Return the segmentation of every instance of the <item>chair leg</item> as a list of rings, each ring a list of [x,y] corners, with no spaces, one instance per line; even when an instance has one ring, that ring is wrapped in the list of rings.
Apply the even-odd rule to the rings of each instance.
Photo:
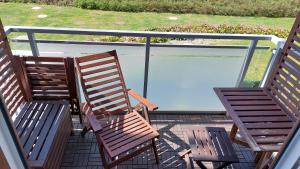
[[[197,165],[202,169],[207,169],[207,167],[200,161],[196,161]]]
[[[262,159],[263,152],[257,152],[255,156],[255,160],[254,158],[255,163],[258,163],[260,159],[261,157]]]
[[[99,150],[102,162],[103,166],[104,169],[109,169],[108,165],[106,161],[104,150],[104,149],[103,145],[100,145],[99,148]]]
[[[256,169],[262,169],[266,167],[263,165],[271,156],[272,154],[272,152],[263,152],[260,159],[259,160],[256,166]]]
[[[230,137],[230,140],[234,142],[238,129],[238,128],[234,123],[230,132],[229,139]]]
[[[81,136],[84,137],[86,133],[90,130],[91,130],[91,127],[87,128],[89,127],[85,126],[84,127],[81,132]]]
[[[152,139],[152,144],[155,157],[156,163],[157,164],[159,164],[159,158],[157,150],[155,143],[155,141],[156,140]]]
[[[230,162],[223,162],[219,167],[218,165],[217,169],[222,169],[231,164]]]

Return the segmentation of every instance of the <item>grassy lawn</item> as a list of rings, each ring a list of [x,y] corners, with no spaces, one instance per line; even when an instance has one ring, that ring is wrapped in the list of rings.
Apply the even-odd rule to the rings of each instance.
[[[157,27],[188,24],[193,25],[208,23],[209,24],[230,24],[261,25],[288,29],[289,30],[295,18],[277,18],[255,17],[220,16],[216,16],[195,14],[182,14],[160,13],[153,13],[147,12],[135,13],[119,12],[105,11],[87,10],[71,7],[63,7],[40,5],[41,9],[35,10],[31,8],[38,5],[34,4],[8,3],[0,3],[0,16],[4,25],[40,26],[47,27],[63,27],[80,28],[103,29],[126,30],[143,30]],[[249,69],[246,79],[251,81],[255,80],[259,80],[263,73],[270,56],[270,51],[259,51],[256,52]],[[54,39],[67,39],[90,40],[101,40],[101,38],[93,36],[53,35],[35,35],[39,38]],[[244,45],[249,44],[249,41],[232,41],[212,40],[210,44],[231,44]],[[273,47],[271,42],[260,42],[259,45],[270,45]],[[46,14],[47,18],[39,18],[37,17],[42,14]],[[20,36],[15,32],[13,36]],[[176,18],[175,20],[170,19],[170,17]]]
[[[87,28],[102,29],[111,29],[134,30],[144,30],[148,28],[184,24],[202,24],[206,23],[213,24],[235,24],[258,25],[264,25],[273,27],[277,27],[289,29],[293,22],[294,18],[277,18],[255,17],[218,16],[193,14],[182,14],[160,13],[149,13],[145,12],[139,13],[114,12],[108,11],[87,10],[71,7],[63,7],[39,5],[42,8],[38,10],[33,10],[32,7],[38,5],[34,4],[10,3],[0,3],[0,15],[5,25],[17,25],[38,26],[61,27]],[[49,16],[45,18],[37,18],[41,14],[45,14]],[[172,20],[168,17],[176,17],[178,20]]]

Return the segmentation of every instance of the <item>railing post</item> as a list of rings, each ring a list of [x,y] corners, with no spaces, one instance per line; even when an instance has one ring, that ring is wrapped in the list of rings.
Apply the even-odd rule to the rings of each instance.
[[[274,67],[275,65],[276,67],[276,62],[277,64],[281,55],[282,49],[285,43],[285,42],[283,39],[282,41],[278,41],[277,43],[277,47],[276,47],[275,51],[272,52],[272,55],[270,60],[267,66],[263,76],[261,82],[259,86],[261,87],[265,87],[267,85],[267,81],[269,78],[271,74]]]
[[[30,45],[33,57],[34,56],[39,56],[39,53],[37,45],[34,34],[35,33],[27,32],[27,34]]]
[[[249,65],[251,61],[257,45],[258,40],[252,40],[250,45],[249,47],[243,63],[239,76],[237,80],[236,86],[238,87],[242,87],[242,84],[246,75]]]
[[[146,37],[145,52],[145,63],[144,78],[144,82],[143,95],[146,99],[147,95],[148,79],[149,63],[150,50],[151,38],[150,36],[149,36]]]

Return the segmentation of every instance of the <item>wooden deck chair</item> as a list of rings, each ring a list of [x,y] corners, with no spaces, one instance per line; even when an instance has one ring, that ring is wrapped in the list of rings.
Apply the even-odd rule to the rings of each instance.
[[[104,53],[75,58],[75,60],[83,91],[86,101],[82,106],[82,111],[84,113],[89,124],[93,130],[96,136],[104,168],[111,168],[130,158],[131,158],[151,148],[153,148],[157,165],[159,163],[159,159],[154,139],[159,137],[159,133],[150,124],[150,119],[148,115],[148,110],[154,110],[158,107],[132,90],[127,90],[123,77],[116,51],[111,51]],[[132,108],[131,105],[128,94],[132,96],[141,103],[138,105],[143,105],[145,119],[136,111],[138,110]],[[108,159],[105,158],[107,154]]]
[[[299,117],[300,113],[300,27],[300,13],[298,13],[297,17],[277,62],[268,78],[266,86],[262,88],[216,88],[214,89],[224,106],[228,114],[232,117],[234,124],[230,134],[232,140],[237,143],[250,146],[253,151],[258,152],[257,160],[265,158],[261,155],[271,154],[267,152],[277,152],[285,141],[292,128]],[[237,139],[236,137],[238,128],[244,140]]]

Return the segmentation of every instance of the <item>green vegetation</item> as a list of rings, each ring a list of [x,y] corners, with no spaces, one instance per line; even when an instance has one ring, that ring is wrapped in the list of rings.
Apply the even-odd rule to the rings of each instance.
[[[256,16],[279,17],[294,16],[300,7],[300,0],[4,0],[4,2],[16,2],[48,4],[74,6],[87,9],[96,9],[112,11],[137,12],[160,12],[183,13],[194,13],[201,14],[220,15],[243,16]]]
[[[202,24],[200,25],[179,25],[167,27],[161,27],[149,29],[151,31],[173,32],[195,32],[216,33],[226,33],[247,34],[262,34],[275,35],[279,37],[283,37],[284,38],[288,36],[289,30],[287,29],[283,29],[270,27],[260,26],[254,26],[240,25],[242,24],[236,25],[232,25],[224,24],[216,25]]]
[[[115,12],[107,11],[86,10],[72,7],[60,7],[48,5],[41,5],[41,9],[37,10],[31,8],[37,5],[33,4],[7,3],[0,3],[0,16],[4,25],[19,25],[34,26],[57,27],[89,28],[94,29],[108,29],[131,30],[150,30],[167,28],[166,30],[178,27],[177,25],[181,25],[180,27],[200,27],[204,28],[206,27],[196,25],[220,25],[220,24],[228,26],[238,25],[246,25],[254,28],[261,27],[272,30],[270,34],[276,29],[280,30],[281,34],[289,30],[295,18],[277,18],[255,17],[245,17],[223,16],[202,15],[196,14],[182,14],[160,13],[149,13],[147,12],[137,13]],[[99,40],[99,37],[91,36],[82,36],[60,35],[37,35],[41,38],[58,39],[63,39],[67,38],[69,39],[92,40]],[[45,14],[49,16],[45,18],[37,18],[41,14]],[[202,29],[202,32],[206,32],[210,30]],[[187,29],[181,29],[184,31],[190,31]],[[230,33],[236,33],[235,30]],[[177,18],[172,20],[171,18]],[[248,30],[246,33],[250,33]],[[240,29],[239,26],[236,27]]]

